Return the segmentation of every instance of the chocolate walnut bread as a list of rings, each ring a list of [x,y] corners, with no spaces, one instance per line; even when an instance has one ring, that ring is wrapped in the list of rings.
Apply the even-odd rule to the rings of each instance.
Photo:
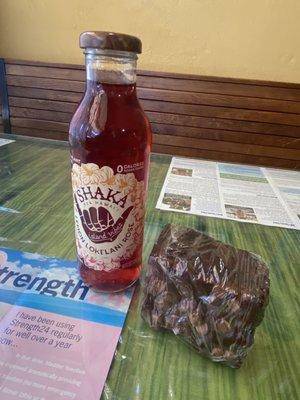
[[[198,352],[214,361],[236,368],[241,366],[242,361],[253,344],[255,329],[262,321],[265,308],[268,304],[269,286],[269,274],[267,266],[255,255],[243,250],[238,249],[210,237],[196,230],[173,225],[166,225],[161,233],[150,255],[148,269],[144,286],[144,299],[142,307],[142,315],[145,321],[153,328],[157,329],[161,328],[171,330],[185,341],[194,347]]]

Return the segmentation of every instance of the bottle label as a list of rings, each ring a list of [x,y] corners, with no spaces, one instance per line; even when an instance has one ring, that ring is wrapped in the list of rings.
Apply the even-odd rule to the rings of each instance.
[[[137,263],[141,253],[139,250],[142,245],[143,233],[144,205],[145,198],[144,181],[137,181],[134,172],[124,173],[129,169],[119,164],[117,171],[123,171],[115,174],[112,168],[106,166],[100,167],[95,163],[80,164],[74,163],[72,167],[72,182],[74,201],[75,223],[75,232],[78,255],[87,267],[97,270],[109,271],[114,269],[131,267]],[[139,168],[143,168],[143,163],[140,164]]]

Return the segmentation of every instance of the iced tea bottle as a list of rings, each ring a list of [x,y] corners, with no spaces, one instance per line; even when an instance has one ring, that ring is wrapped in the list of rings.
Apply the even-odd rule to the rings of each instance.
[[[86,61],[86,91],[71,121],[69,135],[72,170],[72,183],[74,204],[76,244],[80,273],[83,280],[95,289],[106,292],[114,292],[122,290],[130,286],[138,279],[141,269],[145,204],[151,143],[151,131],[149,123],[138,101],[136,91],[136,68],[137,54],[141,52],[141,40],[132,36],[108,32],[85,32],[80,35],[80,47],[84,49]]]

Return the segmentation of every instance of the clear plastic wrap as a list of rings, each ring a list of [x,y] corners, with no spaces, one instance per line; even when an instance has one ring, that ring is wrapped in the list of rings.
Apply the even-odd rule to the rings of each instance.
[[[252,345],[254,340],[255,329],[262,321],[265,308],[268,304],[269,286],[269,272],[267,266],[258,256],[216,240],[196,230],[168,224],[163,229],[150,255],[147,273],[144,286],[144,299],[142,307],[142,315],[145,321],[153,328],[157,329],[161,328],[171,330],[186,342],[192,346],[201,354],[213,360],[234,368],[239,368]]]

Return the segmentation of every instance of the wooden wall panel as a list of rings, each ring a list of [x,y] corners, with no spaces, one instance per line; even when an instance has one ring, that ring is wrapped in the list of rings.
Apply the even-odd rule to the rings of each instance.
[[[291,168],[300,168],[300,85],[281,82],[258,81],[145,71],[138,71],[138,95],[151,123],[154,134],[154,150],[159,152],[233,162]],[[67,140],[69,122],[83,93],[85,74],[83,66],[11,60],[6,60],[6,70],[12,131],[23,135],[44,137],[62,140]]]

